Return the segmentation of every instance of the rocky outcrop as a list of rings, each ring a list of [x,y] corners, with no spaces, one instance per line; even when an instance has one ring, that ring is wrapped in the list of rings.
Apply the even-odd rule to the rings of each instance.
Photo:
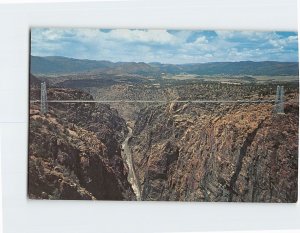
[[[29,143],[29,157],[28,192],[30,198],[39,199],[90,199],[113,200],[134,200],[135,198],[133,191],[127,180],[127,171],[123,164],[120,145],[126,134],[127,129],[124,120],[118,116],[118,113],[107,105],[91,103],[49,103],[49,110],[47,114],[41,115],[39,109],[39,104],[31,103],[30,108]],[[93,99],[90,95],[77,90],[52,88],[48,88],[48,99],[59,99],[63,100],[74,99]]]
[[[140,180],[143,200],[200,201],[231,201],[254,202],[297,202],[298,150],[298,103],[296,94],[290,94],[290,98],[297,102],[287,101],[284,115],[272,114],[273,108],[272,104],[213,104],[171,103],[166,105],[152,106],[142,109],[136,122],[130,144],[137,174]]]

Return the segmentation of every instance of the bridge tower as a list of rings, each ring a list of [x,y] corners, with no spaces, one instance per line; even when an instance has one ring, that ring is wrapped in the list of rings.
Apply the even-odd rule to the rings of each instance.
[[[280,114],[284,114],[284,87],[282,86],[277,86],[276,96],[275,103],[275,110],[274,108],[275,113]]]
[[[48,110],[47,97],[46,82],[42,82],[41,85],[41,104],[40,108],[41,114],[46,114]]]

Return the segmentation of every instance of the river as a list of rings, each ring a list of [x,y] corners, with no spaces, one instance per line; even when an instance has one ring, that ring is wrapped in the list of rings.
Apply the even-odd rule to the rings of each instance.
[[[122,156],[124,160],[125,160],[128,167],[128,180],[131,185],[136,196],[136,198],[139,202],[141,199],[141,193],[140,189],[139,182],[136,175],[133,161],[132,157],[132,153],[130,148],[128,144],[129,139],[132,137],[132,131],[131,127],[127,126],[129,132],[127,136],[122,144]]]

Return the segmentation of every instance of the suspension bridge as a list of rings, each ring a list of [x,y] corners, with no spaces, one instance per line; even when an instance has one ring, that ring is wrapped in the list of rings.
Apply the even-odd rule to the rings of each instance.
[[[280,114],[284,114],[284,86],[277,86],[275,100],[47,100],[47,93],[46,84],[44,81],[41,85],[41,100],[31,100],[30,103],[40,103],[40,109],[42,114],[47,113],[48,109],[48,103],[167,103],[222,103],[247,103],[251,104],[274,103],[274,113]]]

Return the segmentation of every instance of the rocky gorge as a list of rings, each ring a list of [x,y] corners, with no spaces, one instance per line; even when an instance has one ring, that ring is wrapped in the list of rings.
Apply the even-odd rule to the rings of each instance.
[[[29,129],[29,148],[28,155],[29,159],[28,170],[28,193],[30,198],[35,199],[80,199],[123,200],[134,200],[135,196],[131,187],[127,179],[128,170],[124,165],[121,155],[121,149],[120,145],[127,133],[127,128],[124,120],[118,116],[117,112],[108,106],[110,105],[90,103],[49,103],[47,114],[41,114],[39,103],[30,103],[30,109],[29,118],[30,122]],[[79,90],[65,89],[55,89],[49,88],[48,93],[48,99],[76,99],[89,100],[93,97]],[[31,79],[31,99],[39,97],[39,80],[32,76]]]
[[[136,169],[141,185],[142,200],[183,201],[260,202],[297,202],[298,150],[298,94],[289,94],[289,99],[285,105],[285,115],[273,114],[273,104],[211,104],[173,103],[157,106],[149,106],[141,110],[136,122],[130,144]]]
[[[44,115],[40,113],[38,101],[30,104],[29,150],[29,197],[41,199],[90,199],[113,200],[176,201],[243,202],[296,202],[298,197],[297,191],[298,179],[298,130],[299,112],[298,87],[293,84],[285,84],[286,90],[284,110],[285,114],[274,113],[274,103],[242,103],[240,99],[255,100],[259,99],[274,100],[276,84],[247,84],[243,85],[201,82],[190,84],[181,84],[162,86],[120,84],[102,88],[70,87],[62,86],[58,83],[50,84],[47,92],[49,100],[120,100],[120,102],[111,104],[84,102],[49,103],[48,113]],[[171,100],[185,100],[193,98],[198,99],[222,99],[236,101],[231,103],[208,103],[177,102]],[[40,99],[40,80],[31,75],[31,99]],[[124,103],[124,99],[134,100],[138,99],[149,100],[165,98],[166,103]]]

